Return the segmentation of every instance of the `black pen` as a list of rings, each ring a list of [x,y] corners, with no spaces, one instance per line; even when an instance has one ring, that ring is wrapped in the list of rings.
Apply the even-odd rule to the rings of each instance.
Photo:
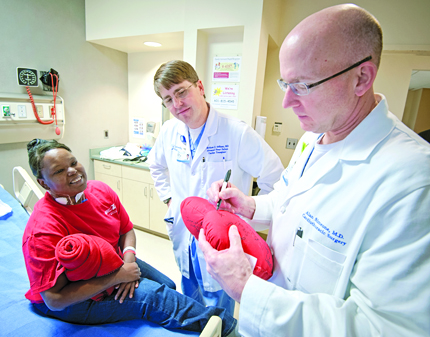
[[[224,191],[227,186],[228,182],[230,178],[231,173],[231,169],[229,169],[226,174],[224,179],[222,187],[220,192]],[[216,210],[218,210],[222,201],[222,199],[219,199],[219,200],[217,204]]]

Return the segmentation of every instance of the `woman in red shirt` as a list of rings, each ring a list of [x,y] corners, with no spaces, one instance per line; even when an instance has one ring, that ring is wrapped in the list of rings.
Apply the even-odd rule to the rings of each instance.
[[[116,193],[104,183],[97,181],[88,181],[84,167],[78,162],[66,145],[53,141],[34,139],[27,145],[30,167],[38,182],[47,191],[44,197],[38,201],[25,229],[23,239],[23,251],[30,283],[30,290],[25,294],[37,310],[49,316],[73,323],[88,324],[101,324],[136,319],[145,319],[169,328],[177,328],[201,332],[211,315],[218,315],[223,321],[223,336],[234,333],[237,321],[222,308],[214,307],[205,307],[197,302],[177,292],[174,282],[153,267],[135,257],[136,239],[132,224]],[[55,253],[57,244],[61,239],[74,234],[84,234],[101,238],[110,244],[124,262],[121,267],[104,276],[94,277],[87,280],[72,281],[68,280],[66,268],[58,262]],[[115,289],[112,293],[108,289]]]

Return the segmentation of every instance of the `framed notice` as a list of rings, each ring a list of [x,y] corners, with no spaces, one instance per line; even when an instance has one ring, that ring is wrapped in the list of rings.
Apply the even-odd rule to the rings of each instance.
[[[218,84],[214,83],[212,86],[211,102],[211,106],[215,108],[228,109],[233,110],[237,109],[238,103],[238,94],[239,86],[235,84],[229,85],[222,84]]]
[[[217,82],[240,82],[241,56],[237,56],[235,57],[214,57],[213,68],[213,72],[212,81]]]
[[[142,118],[133,118],[132,121],[132,129],[133,137],[142,138],[145,136],[145,130],[146,124],[144,119]]]

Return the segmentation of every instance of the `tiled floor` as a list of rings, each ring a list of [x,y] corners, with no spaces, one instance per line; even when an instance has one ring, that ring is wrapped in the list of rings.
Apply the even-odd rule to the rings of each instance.
[[[175,260],[170,240],[159,237],[140,230],[135,229],[136,237],[137,241],[136,246],[137,256],[172,279],[176,284],[178,292],[182,292],[181,287],[181,275]],[[236,303],[234,317],[238,318],[239,303]]]
[[[178,292],[181,292],[181,275],[180,273],[174,257],[171,241],[148,233],[140,230],[135,229],[136,237],[136,246],[137,256],[142,260],[146,262],[166,275],[173,280],[176,284]]]

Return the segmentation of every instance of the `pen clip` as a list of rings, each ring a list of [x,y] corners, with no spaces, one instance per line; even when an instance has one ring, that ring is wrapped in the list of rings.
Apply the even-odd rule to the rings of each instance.
[[[301,238],[302,238],[303,234],[303,230],[302,227],[298,227],[296,231],[296,233],[294,237],[293,244],[294,247],[295,245],[295,241],[297,236]]]

